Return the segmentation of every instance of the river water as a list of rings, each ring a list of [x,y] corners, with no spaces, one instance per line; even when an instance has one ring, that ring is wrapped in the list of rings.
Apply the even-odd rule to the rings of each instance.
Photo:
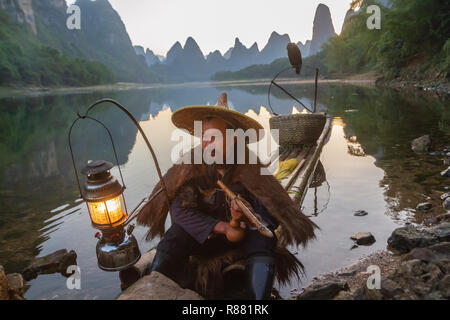
[[[68,130],[78,110],[84,111],[89,104],[103,97],[114,98],[127,107],[140,122],[155,150],[164,173],[171,165],[171,150],[178,142],[170,139],[174,127],[170,121],[172,112],[185,105],[215,104],[221,92],[227,92],[230,106],[259,120],[264,126],[268,126],[267,85],[259,83],[173,85],[151,89],[19,97],[13,96],[0,98],[0,262],[8,273],[21,272],[34,258],[46,255],[60,249],[75,250],[81,273],[81,289],[68,290],[65,277],[59,274],[41,275],[28,283],[27,299],[113,299],[121,292],[118,272],[104,272],[98,268],[95,253],[96,241],[86,207],[79,199],[67,141]],[[306,266],[306,276],[279,290],[283,297],[289,297],[311,282],[314,276],[354,263],[361,256],[386,247],[386,241],[393,229],[407,222],[421,225],[425,218],[444,213],[438,198],[450,183],[438,173],[445,168],[441,156],[415,155],[410,149],[410,140],[425,134],[431,134],[433,150],[441,150],[450,144],[450,112],[447,101],[416,92],[404,93],[389,89],[324,83],[320,85],[318,108],[333,117],[332,133],[320,159],[325,169],[327,181],[317,188],[310,188],[303,204],[303,209],[321,228],[316,239],[305,248],[290,248]],[[128,207],[132,208],[151,191],[158,180],[155,167],[141,137],[132,123],[122,113],[111,106],[97,108],[93,114],[111,129],[127,188],[125,195]],[[113,161],[113,154],[105,132],[91,122],[83,121],[73,134],[75,156],[79,167],[88,160],[103,159]],[[274,89],[271,101],[276,113],[287,114],[302,108]],[[289,89],[307,105],[312,104],[313,88],[308,84],[290,84]],[[372,233],[377,241],[372,245],[351,249],[353,243],[349,237],[359,231]],[[158,238],[149,243],[144,240],[146,229],[138,226],[134,232],[142,253],[156,245]],[[415,205],[430,200],[435,207],[426,214],[416,212]],[[352,214],[357,210],[367,210],[368,216],[356,217]],[[119,175],[115,167],[112,174]]]

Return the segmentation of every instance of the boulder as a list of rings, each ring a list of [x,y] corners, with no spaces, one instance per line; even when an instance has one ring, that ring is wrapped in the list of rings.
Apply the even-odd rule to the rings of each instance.
[[[410,225],[408,226],[395,229],[391,235],[388,239],[388,248],[399,253],[406,253],[410,252],[414,248],[426,247],[434,244],[439,242],[438,237],[434,234],[426,230],[420,230],[413,226]]]
[[[298,300],[325,300],[332,299],[341,291],[348,291],[349,287],[346,281],[340,280],[331,280],[329,281],[317,282],[308,287],[301,293],[295,298]]]
[[[65,276],[69,276],[67,273],[67,267],[71,265],[76,265],[77,254],[72,250],[68,253],[66,249],[61,249],[50,254],[46,256],[35,259],[23,272],[24,279],[27,281],[34,279],[40,274],[50,274],[58,272]]]
[[[419,153],[427,153],[430,145],[431,144],[431,140],[429,136],[430,135],[425,135],[423,136],[422,136],[413,140],[411,144],[411,148],[414,152]]]
[[[0,300],[9,300],[8,285],[8,280],[4,270],[3,266],[0,265]]]
[[[351,236],[351,239],[357,241],[355,242],[359,245],[370,245],[374,243],[376,241],[374,236],[369,232],[359,232]]]
[[[192,290],[182,288],[175,282],[169,278],[158,272],[154,271],[149,275],[145,276],[132,285],[117,297],[118,300],[204,300],[202,297]]]

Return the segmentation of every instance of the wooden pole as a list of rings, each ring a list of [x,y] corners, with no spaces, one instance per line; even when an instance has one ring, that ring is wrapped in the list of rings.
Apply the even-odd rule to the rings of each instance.
[[[319,70],[320,69],[316,68],[315,79],[315,89],[314,106],[314,111],[312,112],[316,113],[317,109],[317,98],[318,82]]]

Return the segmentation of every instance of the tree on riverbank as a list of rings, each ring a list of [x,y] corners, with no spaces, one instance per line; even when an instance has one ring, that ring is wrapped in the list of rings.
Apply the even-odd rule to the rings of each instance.
[[[324,60],[330,72],[344,74],[361,73],[373,70],[379,71],[387,79],[392,79],[398,77],[418,79],[448,79],[450,67],[450,2],[443,0],[392,0],[392,6],[388,9],[375,0],[365,0],[352,2],[354,7],[360,6],[359,10],[349,14],[348,18],[345,22],[341,34],[333,38],[323,46],[324,52]],[[371,30],[367,28],[367,20],[372,13],[367,13],[367,8],[375,3],[381,10],[381,29],[375,29]]]
[[[56,86],[60,85],[69,86],[78,86],[102,84],[114,82],[115,77],[109,69],[104,65],[98,62],[92,62],[64,55],[59,51],[50,47],[41,44],[31,33],[26,27],[13,22],[6,13],[0,9],[0,86],[23,85],[46,86]]]

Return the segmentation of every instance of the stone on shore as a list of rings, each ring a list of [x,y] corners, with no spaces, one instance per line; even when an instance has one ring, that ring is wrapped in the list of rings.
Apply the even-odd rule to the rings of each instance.
[[[433,235],[439,239],[437,240],[441,242],[446,241],[450,241],[450,222],[444,222],[430,228],[429,230]]]
[[[388,247],[392,250],[402,254],[410,252],[412,249],[420,247],[426,247],[434,244],[439,241],[436,235],[426,230],[417,229],[416,227],[411,225],[395,229],[391,235],[388,239]]]
[[[3,266],[0,265],[0,300],[9,300],[8,284],[8,280],[4,270]]]
[[[367,282],[369,275],[365,272],[357,272],[354,276],[344,277],[342,272],[329,275],[326,280],[322,279],[321,282],[345,281],[349,286],[348,290],[341,290],[331,299],[341,300],[450,300],[450,222],[445,222],[436,226],[425,229],[420,229],[411,225],[394,230],[388,242],[402,253],[409,252],[402,255],[388,255],[396,259],[389,263],[395,265],[391,268],[382,268],[388,262],[384,260],[377,262],[372,258],[360,265],[354,266],[352,270],[364,270],[368,264],[381,266],[380,288],[369,288]],[[319,284],[312,283],[303,293],[309,292]],[[360,276],[366,274],[365,278]]]
[[[0,265],[0,300],[24,300],[25,286],[25,282],[21,274],[17,273],[9,274],[7,276],[2,265]]]
[[[359,245],[370,245],[374,243],[376,241],[374,236],[369,232],[359,232],[351,236],[351,239],[357,241],[355,242]]]
[[[349,290],[347,282],[342,280],[332,280],[330,281],[318,282],[308,287],[301,293],[295,298],[298,300],[325,300],[332,299],[340,292]]]
[[[68,276],[67,271],[67,267],[71,265],[76,265],[77,254],[72,250],[68,253],[66,249],[61,249],[50,254],[46,256],[38,258],[31,263],[23,272],[24,279],[27,281],[34,279],[40,274],[45,274],[60,273],[64,276]]]
[[[444,177],[450,177],[450,167],[448,167],[448,168],[441,172],[441,176]]]
[[[413,140],[411,144],[411,148],[414,152],[419,153],[427,153],[430,145],[431,144],[431,140],[429,136],[430,135],[425,135],[423,136],[422,136]]]
[[[428,202],[423,202],[425,203],[421,203],[416,206],[416,209],[420,211],[427,211],[431,209],[432,208],[432,204]]]
[[[450,197],[449,197],[444,200],[442,205],[445,210],[450,210]]]
[[[12,273],[14,274],[9,274],[7,275],[10,298],[10,299],[17,300],[23,300],[24,298],[24,289],[25,285],[24,280],[22,275],[18,273]]]
[[[153,249],[142,255],[138,262],[132,266],[126,269],[119,272],[119,277],[121,281],[121,290],[125,290],[145,275],[148,274],[156,254],[156,249]]]
[[[154,271],[149,275],[145,276],[132,285],[117,297],[118,300],[204,300],[202,297],[192,290],[182,288],[175,282],[169,278],[158,272]]]
[[[445,261],[450,261],[450,242],[442,242],[431,246],[423,248],[415,248],[410,252],[403,257],[404,260],[409,260],[416,259],[427,262],[434,262]]]
[[[440,199],[444,201],[445,199],[450,198],[450,192],[449,192],[442,194],[440,197]]]

